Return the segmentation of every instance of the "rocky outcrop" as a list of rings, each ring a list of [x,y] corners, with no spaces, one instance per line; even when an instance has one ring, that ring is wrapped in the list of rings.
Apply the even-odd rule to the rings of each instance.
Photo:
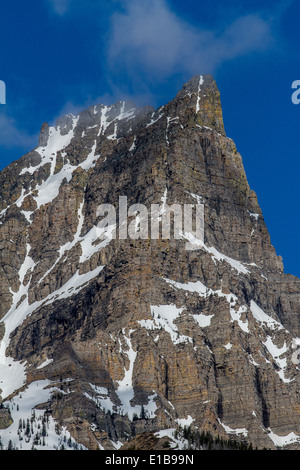
[[[7,429],[12,423],[12,421],[10,413],[8,409],[3,407],[4,408],[0,408],[0,429]]]
[[[300,448],[299,370],[294,358],[299,334],[300,279],[284,274],[282,261],[273,248],[255,193],[249,187],[241,158],[233,141],[225,135],[219,91],[211,76],[196,76],[189,81],[172,101],[156,110],[149,108],[136,109],[132,103],[120,102],[112,106],[97,105],[75,116],[69,115],[58,121],[55,127],[43,126],[39,146],[0,173],[0,316],[1,320],[0,385],[3,403],[18,403],[20,410],[24,394],[31,392],[32,406],[44,411],[70,434],[70,447],[74,441],[88,449],[116,448],[144,433],[160,433],[186,426],[196,431],[208,431],[213,435],[245,442],[259,448]],[[120,197],[126,197],[128,208],[134,204],[159,205],[162,217],[167,205],[204,204],[204,240],[192,238],[183,230],[181,240],[175,237],[152,239],[150,231],[144,238],[105,238],[97,225],[100,219],[97,209],[102,203],[114,205],[118,221]],[[139,219],[133,215],[127,222],[138,225]],[[187,249],[188,240],[194,249]]]

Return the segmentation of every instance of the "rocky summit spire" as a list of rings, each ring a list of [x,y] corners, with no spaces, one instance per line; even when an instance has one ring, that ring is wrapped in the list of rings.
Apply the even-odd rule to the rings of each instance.
[[[178,93],[174,101],[178,101],[182,102],[182,105],[195,111],[196,118],[190,118],[190,124],[197,124],[201,126],[205,126],[215,130],[225,136],[225,133],[223,121],[220,94],[215,81],[211,75],[196,75],[189,80]]]
[[[46,146],[48,141],[49,135],[49,124],[44,122],[41,128],[39,139],[39,145],[42,146]]]
[[[39,146],[0,172],[0,391],[4,408],[0,408],[0,435],[3,446],[28,448],[111,449],[131,447],[163,449],[166,443],[181,449],[190,445],[198,449],[206,447],[200,431],[208,431],[215,446],[218,435],[237,446],[248,444],[258,448],[300,448],[300,377],[297,360],[300,331],[300,280],[283,272],[282,260],[273,247],[256,195],[249,186],[241,157],[233,141],[225,136],[219,92],[212,76],[199,74],[186,83],[174,99],[155,110],[149,107],[138,108],[132,103],[121,101],[110,106],[96,105],[76,115],[67,115],[53,126],[43,125]],[[184,227],[175,236],[171,229],[176,222],[164,225],[171,235],[154,237],[151,230],[138,234],[138,228],[154,220],[162,225],[170,205],[183,209],[197,206],[204,210],[204,237],[197,237]],[[98,226],[105,208],[110,209],[109,236]],[[20,420],[30,420],[33,433],[18,425]],[[158,210],[150,217],[152,206]]]

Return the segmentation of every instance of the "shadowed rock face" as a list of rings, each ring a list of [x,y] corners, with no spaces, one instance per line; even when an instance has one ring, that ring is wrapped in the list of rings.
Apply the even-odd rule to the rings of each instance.
[[[66,427],[74,440],[89,449],[112,448],[141,434],[186,426],[261,447],[300,448],[299,370],[292,357],[299,332],[300,280],[283,272],[282,261],[273,248],[255,193],[249,188],[241,157],[232,140],[225,136],[219,92],[212,76],[194,76],[172,101],[156,110],[149,107],[136,109],[132,103],[120,102],[110,106],[97,105],[75,116],[69,115],[58,121],[56,126],[43,125],[39,146],[0,173],[0,337],[0,385],[3,401],[17,399],[19,391],[36,384],[32,405],[48,411],[60,425]],[[204,204],[205,227],[204,242],[194,241],[194,250],[186,250],[187,233],[180,239],[138,239],[102,239],[94,226],[99,220],[97,209],[100,204],[113,204],[119,215],[119,199],[127,196],[128,207],[139,202],[150,209],[151,204]]]

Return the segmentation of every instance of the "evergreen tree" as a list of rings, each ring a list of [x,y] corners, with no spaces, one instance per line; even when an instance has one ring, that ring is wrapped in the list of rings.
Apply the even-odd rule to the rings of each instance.
[[[9,440],[9,441],[8,445],[7,450],[14,450],[12,440]]]

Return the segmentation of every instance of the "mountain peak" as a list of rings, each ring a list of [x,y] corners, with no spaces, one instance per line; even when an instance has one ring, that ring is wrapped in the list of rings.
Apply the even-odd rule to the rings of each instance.
[[[195,113],[194,120],[191,116],[190,122],[202,127],[207,127],[217,131],[224,136],[226,135],[224,127],[220,94],[216,83],[212,76],[208,74],[209,75],[194,75],[188,82],[184,84],[181,90],[177,94],[174,101],[180,101],[187,109],[192,108]]]
[[[300,381],[299,371],[291,356],[300,336],[299,320],[300,280],[285,275],[269,236],[255,193],[249,187],[241,158],[233,141],[225,136],[219,90],[211,75],[196,75],[186,83],[173,100],[156,110],[150,107],[138,108],[129,102],[93,106],[76,115],[69,114],[59,119],[54,126],[42,125],[39,146],[0,173],[0,393],[4,408],[0,409],[0,437],[6,449],[10,442],[23,449],[83,446],[88,449],[115,449],[136,437],[135,445],[146,445],[137,437],[144,432],[152,433],[151,441],[168,438],[179,449],[190,446],[201,448],[201,431],[261,448],[300,447],[299,389]],[[195,205],[204,210],[204,238],[191,237],[191,224],[186,228],[185,217]],[[104,210],[110,212],[109,233],[105,236],[98,223]],[[31,432],[19,427],[20,419],[31,422]],[[181,223],[180,237],[172,233],[174,224]],[[165,229],[159,237],[153,236],[155,225]],[[120,198],[126,199],[129,207],[121,209]],[[146,235],[138,230],[145,222],[148,230]],[[47,430],[43,446],[41,432]],[[119,234],[125,224],[126,236]],[[186,249],[187,239],[194,249]]]

